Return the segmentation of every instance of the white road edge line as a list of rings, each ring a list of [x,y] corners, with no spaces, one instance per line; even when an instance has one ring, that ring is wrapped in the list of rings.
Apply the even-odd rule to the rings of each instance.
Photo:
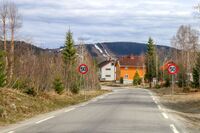
[[[54,118],[56,116],[51,116],[49,117],[44,119],[36,122],[34,123],[38,124],[48,120]]]
[[[85,104],[81,104],[80,107],[86,106],[88,103],[83,103]]]
[[[14,133],[14,131],[10,131],[7,133]]]
[[[98,99],[94,99],[90,102],[94,102],[98,101]]]
[[[164,113],[162,113],[163,117],[166,119],[168,119],[168,116]]]
[[[103,99],[104,97],[105,96],[101,96],[96,99]]]
[[[160,105],[157,105],[158,109],[161,110],[162,110],[162,109]]]
[[[170,124],[170,126],[174,133],[179,133],[179,132],[176,128],[174,124]]]
[[[75,109],[76,108],[71,108],[64,111],[65,112],[69,112]]]

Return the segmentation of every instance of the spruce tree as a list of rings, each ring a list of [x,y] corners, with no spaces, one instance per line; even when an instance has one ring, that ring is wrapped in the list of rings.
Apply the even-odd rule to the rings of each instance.
[[[152,84],[151,84],[153,80],[154,77],[156,77],[156,50],[153,39],[151,38],[150,37],[147,45],[147,49],[145,62],[146,66],[146,73],[145,77],[146,77],[150,84],[150,89],[152,86]]]
[[[193,84],[195,88],[199,88],[200,86],[200,54],[199,52],[198,57],[196,63],[193,69]]]
[[[74,45],[74,42],[72,32],[69,30],[66,35],[66,39],[64,48],[62,53],[63,57],[64,64],[65,66],[64,65],[65,73],[65,80],[66,78],[65,84],[67,84],[67,88],[69,88],[72,92],[74,87],[76,84],[80,84],[75,80],[76,78],[76,65],[75,67],[76,59],[76,49]]]
[[[62,93],[64,89],[63,83],[61,82],[60,78],[55,78],[53,83],[53,87],[56,92],[56,93],[61,94],[62,94]]]
[[[139,75],[138,71],[136,71],[136,72],[133,79],[133,85],[140,85],[142,80]]]
[[[4,87],[6,84],[6,76],[5,67],[5,63],[4,60],[5,62],[4,56],[4,52],[2,51],[0,51],[0,87]]]
[[[74,46],[74,42],[72,34],[73,33],[69,30],[67,33],[65,43],[64,49],[62,53],[63,55],[63,60],[66,66],[67,65],[73,65],[75,63],[76,55],[76,50]]]

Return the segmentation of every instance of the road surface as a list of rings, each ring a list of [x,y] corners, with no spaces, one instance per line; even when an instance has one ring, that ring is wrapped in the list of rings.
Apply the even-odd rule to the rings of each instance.
[[[50,114],[42,118],[36,120],[32,120],[23,125],[10,128],[11,129],[6,129],[5,133],[180,133],[179,129],[176,125],[162,109],[158,104],[158,103],[148,90],[142,89],[119,89],[111,93],[101,96],[89,102],[61,110],[59,113]]]

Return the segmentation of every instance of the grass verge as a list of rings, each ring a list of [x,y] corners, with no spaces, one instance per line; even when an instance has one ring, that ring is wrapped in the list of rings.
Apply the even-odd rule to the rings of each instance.
[[[3,126],[27,119],[39,114],[48,112],[63,108],[72,105],[87,101],[95,97],[103,94],[107,92],[108,91],[96,90],[90,91],[86,91],[86,100],[83,92],[79,94],[75,95],[69,95],[67,94],[59,95],[53,92],[44,93],[37,95],[39,96],[34,97],[27,95],[16,90],[10,89],[0,89],[0,114],[1,112],[0,121],[0,126]]]

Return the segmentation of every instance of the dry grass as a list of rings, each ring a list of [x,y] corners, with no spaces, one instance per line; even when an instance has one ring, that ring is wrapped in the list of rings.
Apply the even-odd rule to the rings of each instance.
[[[0,89],[0,107],[1,105],[5,114],[6,112],[6,118],[0,117],[0,126],[2,126],[13,123],[35,116],[35,115],[55,110],[61,108],[71,105],[86,101],[92,98],[105,93],[107,92],[98,90],[94,91],[86,91],[86,98],[85,100],[85,96],[81,93],[77,95],[67,95],[66,93],[62,95],[59,95],[53,92],[44,93],[39,95],[35,97],[29,96],[20,92],[16,90],[10,89]]]

